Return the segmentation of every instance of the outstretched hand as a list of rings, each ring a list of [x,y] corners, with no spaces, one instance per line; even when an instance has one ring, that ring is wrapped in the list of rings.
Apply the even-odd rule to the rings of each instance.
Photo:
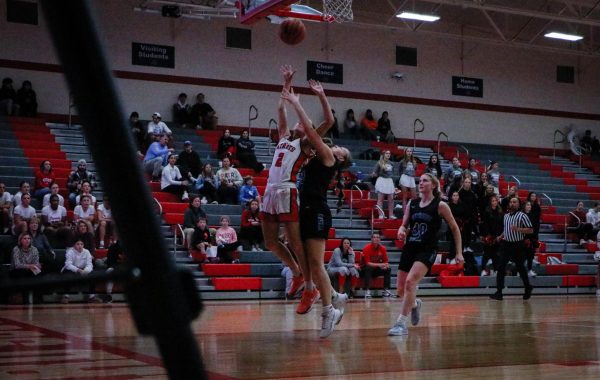
[[[316,95],[324,95],[324,91],[323,87],[319,81],[316,81],[312,79],[310,79],[309,82],[308,82],[311,89]]]
[[[284,79],[284,83],[288,85],[291,84],[293,77],[296,72],[291,65],[285,65],[281,66],[280,70]]]
[[[299,95],[295,95],[293,88],[289,88],[291,89],[289,91],[287,88],[283,88],[281,95],[281,98],[293,104],[299,103]]]

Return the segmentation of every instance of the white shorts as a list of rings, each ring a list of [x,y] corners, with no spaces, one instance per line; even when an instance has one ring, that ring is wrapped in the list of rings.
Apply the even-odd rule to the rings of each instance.
[[[293,186],[277,187],[268,185],[262,198],[261,209],[261,216],[265,219],[273,220],[281,222],[293,222],[299,220],[299,199],[297,189]]]
[[[400,185],[407,188],[416,188],[416,185],[414,177],[406,175],[407,174],[402,174],[399,183],[400,181]]]
[[[385,178],[379,177],[376,182],[375,185],[375,189],[377,193],[385,194],[387,195],[394,194],[395,192],[395,188],[394,183],[392,178]]]

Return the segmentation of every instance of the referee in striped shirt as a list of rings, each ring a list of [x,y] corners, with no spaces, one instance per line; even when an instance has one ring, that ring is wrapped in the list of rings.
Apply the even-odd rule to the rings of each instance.
[[[518,272],[525,286],[525,292],[522,299],[528,300],[531,296],[533,287],[530,284],[525,266],[526,254],[526,248],[524,244],[525,235],[533,232],[531,221],[526,214],[520,211],[520,201],[518,197],[512,197],[509,202],[508,211],[504,216],[503,224],[502,243],[500,249],[500,256],[497,274],[497,291],[489,297],[496,300],[502,300],[503,296],[502,292],[504,287],[504,282],[507,264],[511,260],[515,263]]]

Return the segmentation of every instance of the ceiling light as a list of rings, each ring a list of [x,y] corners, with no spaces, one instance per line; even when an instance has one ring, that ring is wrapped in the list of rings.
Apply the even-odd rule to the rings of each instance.
[[[403,12],[397,15],[396,16],[396,17],[406,19],[422,21],[429,22],[434,22],[440,19],[440,16],[421,14],[409,12]]]
[[[561,33],[557,32],[550,32],[544,35],[544,36],[548,38],[552,38],[570,41],[578,41],[583,39],[583,36],[574,35]]]

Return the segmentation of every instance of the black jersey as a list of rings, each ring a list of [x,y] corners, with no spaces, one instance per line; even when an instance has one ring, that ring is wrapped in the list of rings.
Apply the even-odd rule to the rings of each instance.
[[[301,205],[304,203],[327,203],[327,193],[328,189],[336,170],[335,165],[328,167],[322,164],[322,163],[318,157],[313,157],[304,167],[303,182],[299,191],[300,195],[300,201]]]
[[[418,198],[411,201],[409,211],[409,222],[410,234],[406,240],[405,251],[410,251],[417,252],[437,249],[438,237],[437,235],[441,225],[441,218],[438,212],[440,199],[434,198],[426,207],[420,207],[421,198]]]

